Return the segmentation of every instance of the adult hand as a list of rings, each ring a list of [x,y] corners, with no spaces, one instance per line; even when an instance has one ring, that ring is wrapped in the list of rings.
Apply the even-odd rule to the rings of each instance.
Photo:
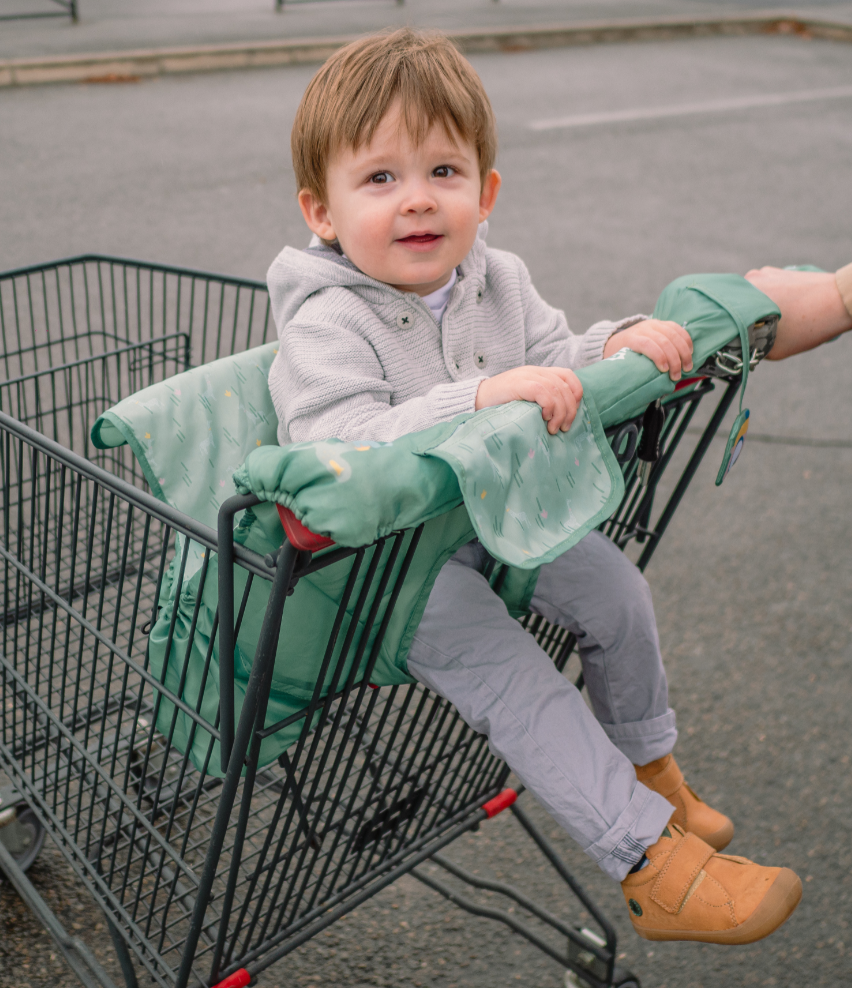
[[[605,345],[603,353],[604,359],[625,348],[644,355],[651,358],[659,371],[668,371],[673,382],[679,380],[684,371],[690,371],[693,365],[692,360],[693,344],[691,338],[684,328],[675,322],[650,319],[638,323],[611,336]]]
[[[522,366],[482,381],[477,392],[475,404],[476,410],[519,400],[537,403],[542,408],[542,417],[547,423],[548,432],[553,436],[558,430],[567,431],[574,419],[583,391],[581,382],[573,372],[566,368],[530,366]]]
[[[846,309],[833,273],[791,271],[768,266],[751,270],[745,275],[746,279],[775,302],[782,314],[778,327],[775,344],[767,356],[769,360],[778,360],[813,348],[852,328],[852,317]]]

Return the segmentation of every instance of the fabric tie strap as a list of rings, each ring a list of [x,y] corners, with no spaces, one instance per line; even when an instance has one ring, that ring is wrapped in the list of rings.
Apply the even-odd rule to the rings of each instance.
[[[737,329],[741,345],[742,354],[741,383],[739,393],[739,409],[730,431],[723,457],[715,482],[717,486],[721,485],[740,453],[742,442],[748,429],[750,414],[748,409],[743,410],[743,401],[749,375],[751,356],[749,343],[747,318],[741,313],[736,305],[727,303],[704,285],[694,285],[694,289],[702,294],[728,312]]]
[[[689,891],[706,863],[715,853],[714,849],[692,833],[686,833],[671,851],[656,880],[651,892],[650,898],[668,913],[675,914],[679,912]]]

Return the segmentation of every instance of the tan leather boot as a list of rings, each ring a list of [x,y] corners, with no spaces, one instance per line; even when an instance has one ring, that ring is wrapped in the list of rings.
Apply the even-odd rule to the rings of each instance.
[[[718,854],[704,841],[674,825],[669,825],[658,842],[646,850],[648,864],[638,872],[628,875],[621,884],[635,931],[647,940],[690,940],[722,944],[746,944],[764,938],[780,926],[793,912],[801,898],[802,886],[798,877],[791,869],[760,866],[744,858]]]
[[[701,800],[686,782],[672,755],[668,755],[643,766],[635,766],[638,780],[646,786],[666,798],[676,809],[670,821],[689,833],[695,834],[717,851],[724,849],[731,841],[735,827],[730,819]]]

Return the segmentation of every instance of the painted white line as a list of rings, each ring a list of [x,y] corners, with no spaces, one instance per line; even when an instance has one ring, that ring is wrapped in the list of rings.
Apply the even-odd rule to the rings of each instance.
[[[732,111],[755,108],[852,97],[852,86],[838,87],[724,99],[662,107],[652,107],[584,114],[534,121],[529,125],[532,130],[540,131],[626,122],[649,120]]]

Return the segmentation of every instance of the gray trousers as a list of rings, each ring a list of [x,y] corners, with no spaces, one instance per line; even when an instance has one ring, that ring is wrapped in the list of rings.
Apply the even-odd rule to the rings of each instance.
[[[593,714],[571,682],[555,670],[554,663],[509,613],[481,573],[489,557],[477,541],[464,546],[440,571],[408,656],[409,674],[451,702],[471,728],[488,737],[491,750],[504,760],[553,817],[610,876],[620,881],[661,833],[673,811],[672,804],[637,781],[633,764],[644,764],[670,753],[677,737],[674,712],[668,707],[668,695],[649,587],[640,572],[607,538],[594,531],[561,557],[542,568],[531,607],[545,618],[575,633]]]

